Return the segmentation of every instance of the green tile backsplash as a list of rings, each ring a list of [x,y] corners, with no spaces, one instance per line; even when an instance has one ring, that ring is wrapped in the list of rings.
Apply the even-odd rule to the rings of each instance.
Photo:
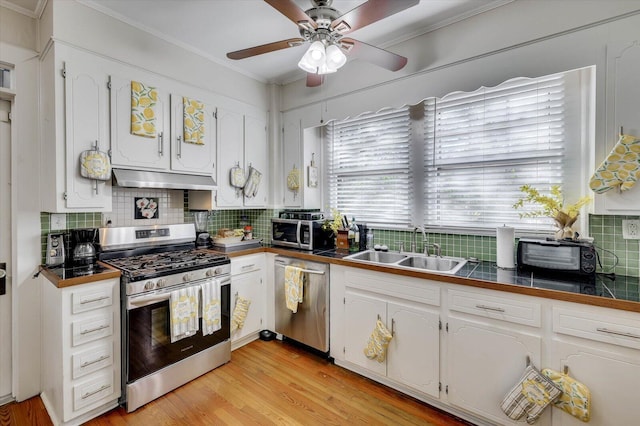
[[[638,219],[638,216],[590,215],[589,234],[594,240],[600,260],[600,271],[635,277],[640,276],[640,240],[626,240],[622,238],[622,219]],[[460,257],[473,257],[487,261],[496,261],[496,248],[495,237],[491,236],[459,235],[434,233],[427,233],[427,242],[440,244],[442,255]],[[248,210],[239,209],[213,211],[208,221],[208,230],[213,236],[219,228],[238,228],[242,216],[246,216],[253,229],[254,238],[261,239],[266,243],[270,242],[271,217],[277,217],[279,210],[267,209],[252,209]],[[412,236],[412,232],[393,230],[374,230],[374,240],[376,244],[385,244],[392,250],[398,250],[399,243],[403,241],[405,249],[409,249]],[[66,217],[68,230],[72,229],[103,226],[107,214],[97,213],[68,213]],[[44,264],[46,245],[46,237],[50,230],[50,214],[43,212],[41,216],[41,230],[42,260]],[[194,223],[193,216],[188,209],[188,192],[184,190],[184,223]],[[423,251],[422,234],[417,233],[417,251]]]

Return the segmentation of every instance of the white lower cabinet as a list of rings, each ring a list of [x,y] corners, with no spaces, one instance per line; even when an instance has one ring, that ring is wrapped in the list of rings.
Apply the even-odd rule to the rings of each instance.
[[[232,349],[234,350],[258,338],[260,332],[263,328],[263,324],[265,320],[265,307],[266,295],[264,275],[265,275],[265,259],[264,254],[260,253],[261,254],[249,255],[231,259],[231,308],[232,316],[239,296],[251,302],[250,303],[243,327],[232,331],[231,336]]]
[[[435,398],[439,398],[439,355],[440,341],[438,305],[440,300],[438,288],[427,285],[420,288],[415,286],[419,281],[400,284],[395,289],[391,284],[399,279],[387,274],[381,276],[372,272],[352,271],[347,274],[348,280],[344,295],[344,360],[403,386]],[[386,358],[383,362],[367,358],[363,352],[376,325],[377,319],[381,320],[393,336],[387,349]],[[388,294],[392,288],[395,294]]]
[[[120,280],[115,278],[92,283],[58,288],[43,277],[42,332],[42,399],[54,425],[74,425],[83,423],[117,406],[121,391],[120,330]]]
[[[548,367],[561,371],[567,366],[569,375],[589,388],[592,397],[590,425],[627,425],[638,424],[640,417],[640,402],[637,389],[640,382],[640,319],[633,318],[634,314],[602,308],[572,306],[567,309],[566,305],[553,307],[553,327],[554,335],[550,342],[551,356]],[[559,409],[553,409],[553,426],[572,426],[585,424],[580,420]]]

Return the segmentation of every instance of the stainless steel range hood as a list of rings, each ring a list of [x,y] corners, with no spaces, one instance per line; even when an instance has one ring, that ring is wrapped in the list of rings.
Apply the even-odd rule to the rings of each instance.
[[[112,171],[115,178],[114,185],[122,187],[143,188],[183,189],[187,190],[191,189],[200,190],[216,190],[217,186],[215,180],[210,176],[204,176],[181,174],[135,170],[119,169],[114,168]]]

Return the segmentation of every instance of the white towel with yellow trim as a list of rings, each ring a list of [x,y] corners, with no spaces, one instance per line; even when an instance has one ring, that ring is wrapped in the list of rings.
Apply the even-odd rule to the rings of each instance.
[[[286,303],[287,308],[291,310],[293,313],[297,313],[299,303],[303,302],[304,273],[302,268],[290,265],[285,266],[284,282]]]
[[[204,134],[205,130],[204,115],[204,103],[196,100],[185,97],[183,97],[183,139],[185,143],[188,143],[200,145],[204,145]]]
[[[198,313],[199,308],[198,297],[199,286],[191,286],[170,292],[170,315],[171,341],[172,343],[181,339],[192,336],[199,330]]]
[[[155,87],[148,86],[136,81],[131,81],[131,134],[134,135],[152,138],[157,137],[156,120],[156,106],[158,98],[158,93]]]
[[[241,329],[244,325],[248,312],[249,308],[251,304],[251,300],[245,298],[241,296],[237,296],[235,305],[233,313],[231,319],[231,332]]]
[[[221,306],[220,302],[221,294],[221,284],[219,280],[208,280],[200,285],[202,296],[202,320],[203,328],[202,332],[203,336],[209,335],[221,329]]]
[[[633,187],[640,176],[640,138],[627,135],[621,135],[619,140],[614,147],[608,156],[594,173],[589,183],[590,188],[598,194],[603,193],[617,187],[621,191],[625,191]]]
[[[364,353],[367,358],[374,360],[376,360],[381,363],[385,361],[388,346],[393,336],[382,321],[378,319],[375,327],[369,338],[366,346],[364,349]]]

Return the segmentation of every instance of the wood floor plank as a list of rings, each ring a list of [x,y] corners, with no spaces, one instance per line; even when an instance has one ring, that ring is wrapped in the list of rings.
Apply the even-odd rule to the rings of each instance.
[[[111,426],[148,425],[158,426],[207,425],[267,425],[288,426],[309,425],[389,425],[460,426],[469,424],[392,389],[337,366],[329,361],[288,342],[257,340],[233,352],[232,361],[141,407],[132,413],[126,413],[123,408],[117,408],[87,423],[88,426]],[[13,403],[0,407],[0,426],[51,425],[50,420],[40,398],[36,397],[21,403]]]

